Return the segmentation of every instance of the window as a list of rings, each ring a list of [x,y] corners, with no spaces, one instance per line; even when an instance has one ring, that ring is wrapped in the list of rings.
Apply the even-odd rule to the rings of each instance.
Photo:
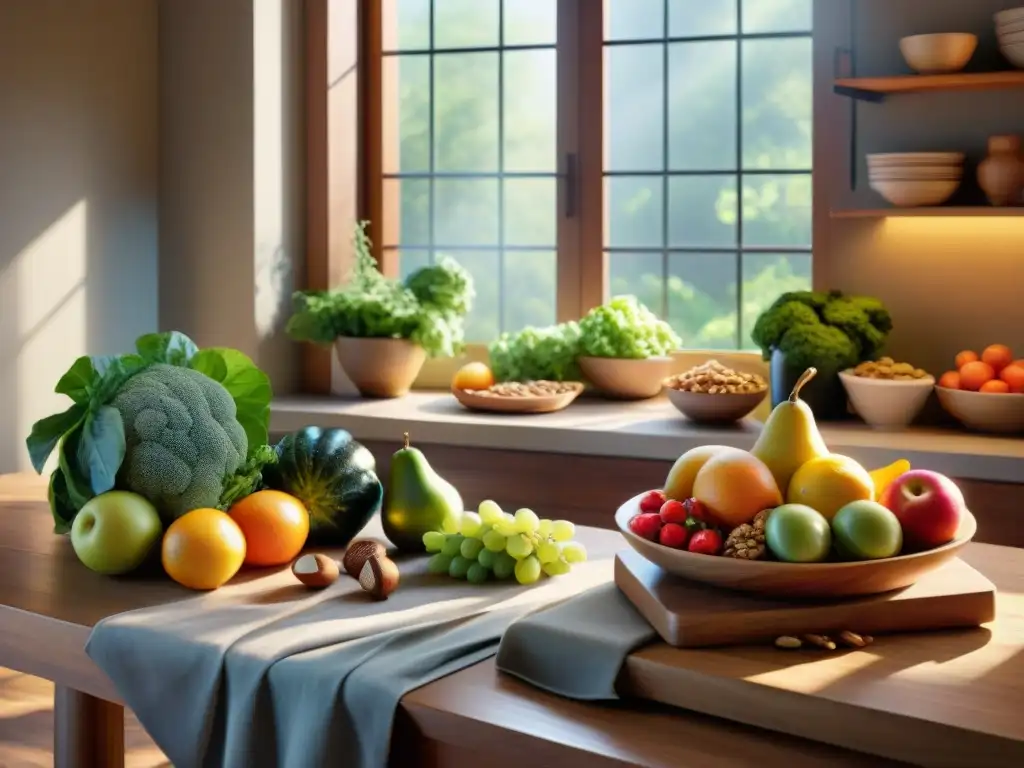
[[[811,286],[811,0],[372,0],[381,10],[366,17],[381,25],[381,158],[381,209],[367,212],[385,259],[403,275],[445,254],[459,260],[474,276],[479,298],[467,324],[468,341],[482,343],[528,325],[547,325],[589,309],[601,295],[563,284],[580,278],[581,270],[598,271],[610,294],[632,293],[672,323],[688,348],[752,349],[749,335],[755,316],[781,292]],[[567,199],[577,178],[601,191],[601,205],[582,211]],[[587,130],[603,134],[603,153],[581,151]],[[558,77],[567,60],[576,77]],[[584,55],[602,49],[600,63]]]

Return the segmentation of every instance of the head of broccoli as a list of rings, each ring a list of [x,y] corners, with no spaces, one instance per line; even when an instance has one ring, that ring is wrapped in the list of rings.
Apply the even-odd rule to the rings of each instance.
[[[245,461],[248,447],[246,433],[237,419],[235,402],[223,386],[200,372],[183,367],[156,363],[131,377],[110,403],[121,415],[125,430],[126,452],[118,477],[118,486],[146,497],[155,505],[165,520],[170,521],[193,509],[217,506],[227,478],[235,474]]]
[[[779,349],[795,368],[815,366],[825,370],[838,371],[875,357],[880,353],[893,326],[890,314],[879,299],[861,296],[846,296],[838,291],[798,291],[783,294],[757,318],[751,337],[761,350],[764,359],[769,360],[774,349]]]

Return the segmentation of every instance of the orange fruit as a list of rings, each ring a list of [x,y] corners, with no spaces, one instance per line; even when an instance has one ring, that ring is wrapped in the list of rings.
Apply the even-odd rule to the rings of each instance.
[[[1024,359],[1017,359],[1012,362],[1011,365],[1015,365],[1019,366],[1024,367]]]
[[[1012,363],[1000,371],[1000,379],[1009,386],[1009,391],[1015,393],[1024,393],[1024,361]]]
[[[226,513],[210,508],[201,508],[189,512],[174,521],[167,529],[162,540],[161,553],[164,570],[175,581],[188,588],[198,590],[211,590],[220,587],[232,578],[242,566],[246,551],[246,541],[240,528]]]
[[[961,369],[965,364],[979,360],[978,354],[970,350],[964,350],[957,354],[955,358],[955,363],[957,370]]]
[[[481,362],[472,362],[463,366],[457,371],[452,380],[452,387],[461,390],[486,390],[495,383],[493,373],[487,365]]]
[[[960,389],[960,375],[958,371],[947,371],[941,375],[938,381],[938,386],[951,389]]]
[[[231,518],[237,523],[245,537],[246,543],[245,564],[255,566],[275,566],[290,563],[300,552],[305,544],[310,528],[309,512],[300,500],[286,493],[275,490],[263,490],[252,494],[235,503],[228,511]]]
[[[997,373],[1010,364],[1013,360],[1012,352],[1008,346],[1000,344],[995,344],[986,347],[981,356],[981,360],[991,366],[994,370]]]
[[[991,365],[983,361],[973,361],[965,364],[959,371],[961,388],[965,390],[974,391],[979,391],[982,385],[986,382],[995,378],[995,372]]]
[[[985,382],[981,387],[979,391],[983,393],[999,393],[1001,394],[1010,392],[1010,386],[1005,381],[998,379],[993,379],[993,380]]]
[[[770,470],[760,459],[741,449],[724,447],[707,460],[697,473],[693,483],[693,496],[704,504],[715,519],[732,529],[741,524],[749,522],[760,511],[782,504],[782,495]]]

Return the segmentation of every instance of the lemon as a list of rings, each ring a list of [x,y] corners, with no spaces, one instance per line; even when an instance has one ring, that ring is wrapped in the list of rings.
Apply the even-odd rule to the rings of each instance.
[[[813,508],[830,521],[841,508],[851,502],[861,500],[872,500],[874,496],[874,481],[866,469],[852,458],[838,454],[831,454],[807,461],[793,475],[788,488],[786,502],[792,504],[802,504]]]

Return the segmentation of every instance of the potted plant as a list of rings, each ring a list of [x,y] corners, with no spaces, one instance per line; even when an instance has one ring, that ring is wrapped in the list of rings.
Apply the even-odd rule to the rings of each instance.
[[[407,394],[428,356],[453,356],[462,350],[464,338],[464,319],[471,307],[474,293],[471,275],[453,260],[443,256],[436,264],[419,269],[402,280],[385,277],[378,269],[365,228],[368,222],[361,222],[356,227],[354,239],[355,264],[349,280],[341,287],[324,291],[298,291],[293,296],[293,312],[285,331],[295,340],[334,345],[342,368],[362,395],[368,397],[392,398]]]
[[[757,318],[751,337],[761,350],[763,359],[770,362],[771,393],[773,407],[787,398],[806,368],[815,367],[819,372],[801,391],[801,398],[809,404],[819,419],[837,419],[847,416],[847,398],[838,373],[879,355],[892,328],[892,318],[880,299],[862,296],[847,296],[839,291],[798,291],[784,293]]]
[[[663,380],[671,374],[672,362],[671,353],[681,347],[681,340],[668,323],[660,319],[633,296],[619,296],[592,310],[579,321],[578,356],[577,361],[584,376],[604,395],[620,399],[644,399],[660,394]]]

